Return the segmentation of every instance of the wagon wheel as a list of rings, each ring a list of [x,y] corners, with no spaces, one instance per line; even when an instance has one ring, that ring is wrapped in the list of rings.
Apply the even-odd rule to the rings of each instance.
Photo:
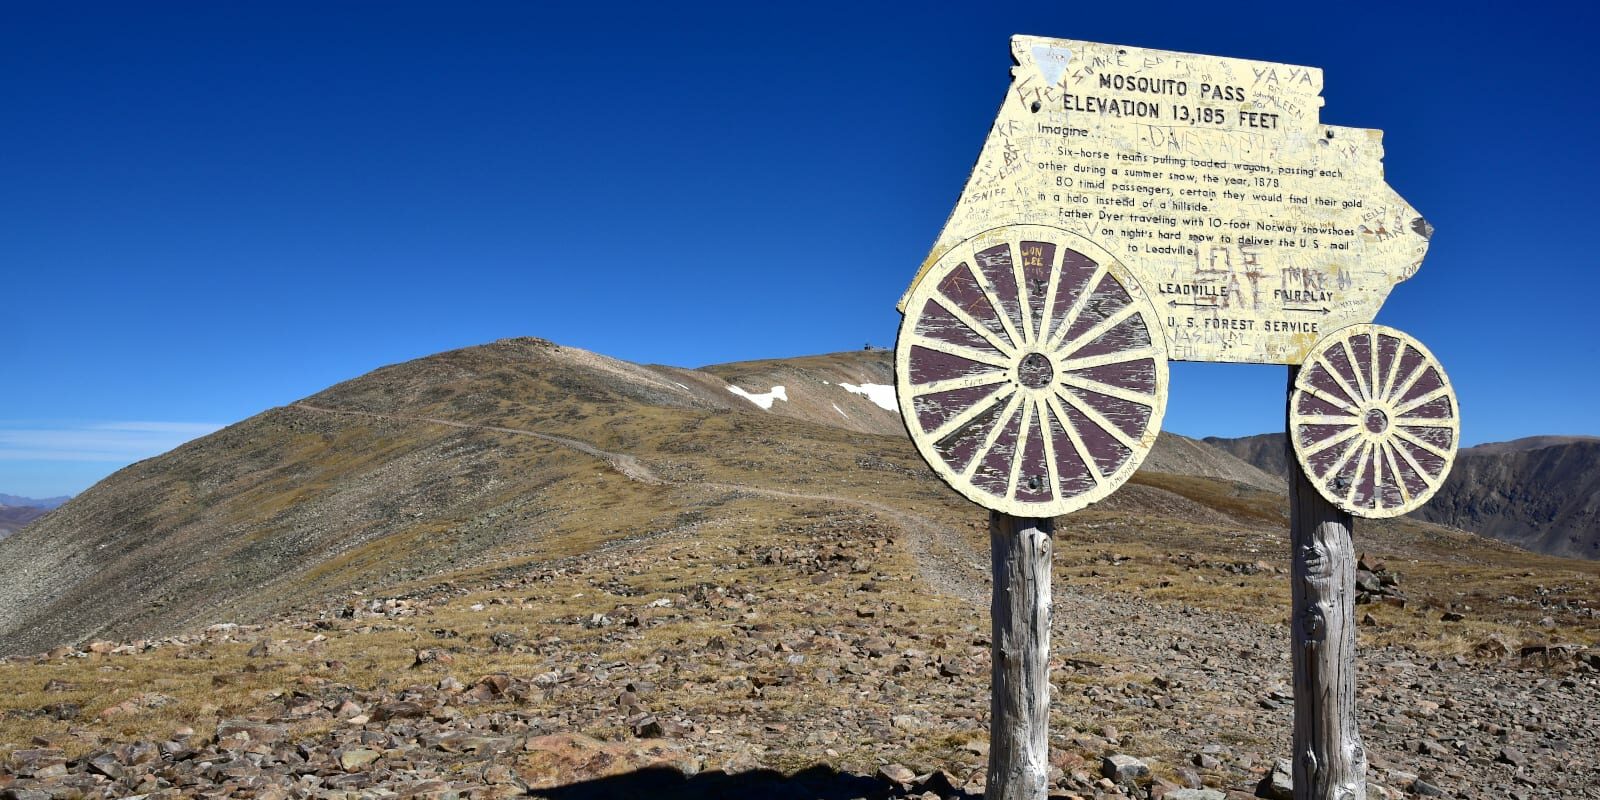
[[[904,422],[921,455],[948,484],[979,505],[1020,517],[1050,517],[1079,509],[1108,495],[1128,479],[1154,445],[1166,403],[1167,359],[1154,308],[1135,281],[1108,253],[1074,233],[1047,226],[1018,224],[985,231],[947,251],[912,289],[897,341],[897,393]]]
[[[1364,518],[1392,518],[1418,508],[1434,494],[1450,471],[1459,438],[1459,408],[1450,383],[1435,357],[1416,340],[1395,328],[1360,323],[1335,331],[1315,344],[1302,367],[1290,399],[1290,434],[1299,465],[1325,498],[1347,512]]]

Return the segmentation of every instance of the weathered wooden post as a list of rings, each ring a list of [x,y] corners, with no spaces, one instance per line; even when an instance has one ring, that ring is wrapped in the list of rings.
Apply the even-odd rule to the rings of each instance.
[[[991,609],[991,726],[986,795],[989,800],[1032,800],[1045,797],[1048,790],[1048,728],[1050,689],[1048,669],[1051,611],[1051,559],[1054,529],[1054,519],[1019,518],[997,511],[990,511],[990,529],[993,582]]]
[[[1166,404],[1167,360],[1287,365],[1292,367],[1287,429],[1297,471],[1291,477],[1296,715],[1294,754],[1297,799],[1361,800],[1365,760],[1354,717],[1354,560],[1350,518],[1396,516],[1421,506],[1446,478],[1458,439],[1456,399],[1435,358],[1409,335],[1370,322],[1394,286],[1416,274],[1433,230],[1383,179],[1381,131],[1327,125],[1320,120],[1322,73],[1316,68],[1032,36],[1014,36],[1010,86],[964,191],[899,305],[903,316],[896,347],[896,387],[902,419],[921,456],[954,490],[990,511],[994,563],[992,704],[989,797],[1032,800],[1046,796],[1051,519],[1099,501],[1128,480],[1154,444]]]
[[[1291,546],[1291,627],[1294,709],[1292,757],[1296,800],[1366,800],[1366,759],[1359,732],[1355,704],[1356,673],[1354,612],[1356,557],[1352,538],[1353,518],[1321,495],[1296,461],[1293,444],[1286,438],[1289,479]],[[1288,367],[1291,400],[1300,367]],[[1292,435],[1292,423],[1285,428]]]

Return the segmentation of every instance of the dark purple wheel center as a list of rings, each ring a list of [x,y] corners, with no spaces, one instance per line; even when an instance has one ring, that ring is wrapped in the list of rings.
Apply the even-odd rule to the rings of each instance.
[[[1387,416],[1381,409],[1373,408],[1366,413],[1364,419],[1364,423],[1367,430],[1374,434],[1381,434],[1387,431],[1389,424],[1389,420]]]
[[[1049,385],[1054,378],[1054,370],[1049,358],[1039,353],[1030,353],[1023,358],[1018,367],[1018,380],[1022,385],[1032,389],[1040,389]]]

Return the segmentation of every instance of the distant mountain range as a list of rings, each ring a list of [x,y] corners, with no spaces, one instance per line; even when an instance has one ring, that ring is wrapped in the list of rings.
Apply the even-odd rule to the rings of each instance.
[[[43,499],[36,499],[5,494],[0,494],[0,539],[4,539],[38,518],[68,501],[71,497],[59,497]]]
[[[1418,518],[1467,530],[1543,554],[1600,560],[1600,437],[1570,436],[1535,436],[1508,442],[1488,443],[1460,450],[1448,479],[1432,500],[1413,515]],[[1229,439],[1213,437],[1203,440],[1273,475],[1288,475],[1284,435],[1276,433]]]
[[[47,510],[55,509],[70,500],[71,496],[66,496],[37,499],[0,493],[0,506],[15,507],[28,507],[41,508]]]

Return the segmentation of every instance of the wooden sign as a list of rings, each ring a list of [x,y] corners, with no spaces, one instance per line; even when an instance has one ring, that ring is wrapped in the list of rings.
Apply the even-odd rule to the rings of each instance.
[[[922,457],[957,492],[991,510],[991,742],[986,794],[991,800],[1043,800],[1047,795],[1052,518],[1106,497],[1129,478],[1155,443],[1167,399],[1167,359],[1289,364],[1288,432],[1296,457],[1289,483],[1295,725],[1293,768],[1296,800],[1343,800],[1365,796],[1366,760],[1355,713],[1354,553],[1351,516],[1390,517],[1418,508],[1444,482],[1459,439],[1458,406],[1445,372],[1425,347],[1400,331],[1370,324],[1393,286],[1414,274],[1426,251],[1432,228],[1383,181],[1381,132],[1321,124],[1320,69],[1030,36],[1012,38],[1012,83],[962,196],[900,305],[903,318],[896,347],[896,388],[903,421]]]
[[[1129,290],[1146,292],[1156,311],[1168,357],[1175,360],[1299,364],[1317,340],[1347,325],[1370,322],[1394,285],[1414,274],[1427,248],[1431,227],[1383,181],[1381,132],[1320,123],[1322,72],[1316,68],[1031,36],[1015,36],[1012,40],[1012,81],[968,183],[900,308],[905,313],[926,275],[959,243],[1000,224],[1033,223],[1065,229],[1117,256],[1130,270]]]
[[[897,343],[897,396],[909,434],[928,464],[957,491],[982,506],[1019,517],[1044,518],[1070,512],[1105,497],[1129,478],[1154,445],[1165,406],[1168,367],[1156,309],[1123,265],[1094,243],[1062,229],[1041,225],[1008,225],[984,232],[947,250],[911,293]]]

